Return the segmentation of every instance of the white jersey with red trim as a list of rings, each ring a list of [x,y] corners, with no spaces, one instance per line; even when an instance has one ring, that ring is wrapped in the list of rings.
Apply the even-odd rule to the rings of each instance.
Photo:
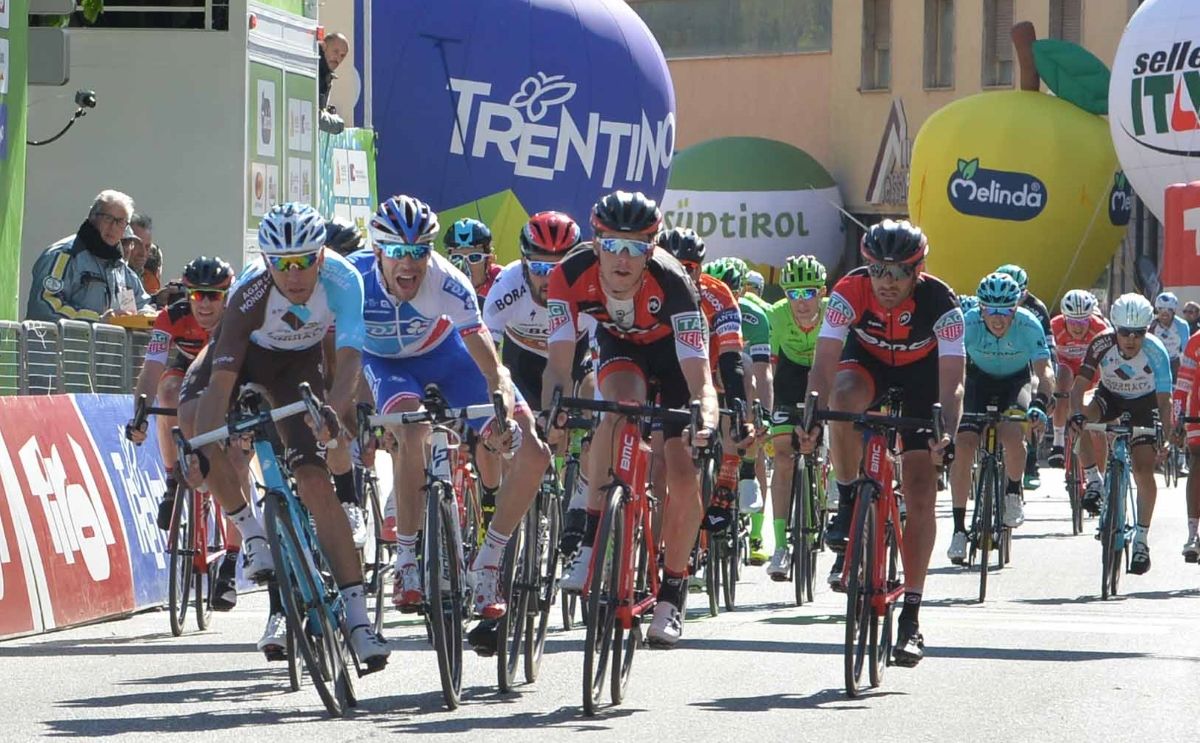
[[[548,356],[546,345],[549,334],[549,317],[546,307],[536,302],[525,278],[521,260],[517,260],[505,266],[494,282],[487,296],[483,311],[484,321],[497,344],[502,337],[525,350],[544,358]],[[577,324],[580,338],[591,333],[596,325],[592,316],[581,315]]]

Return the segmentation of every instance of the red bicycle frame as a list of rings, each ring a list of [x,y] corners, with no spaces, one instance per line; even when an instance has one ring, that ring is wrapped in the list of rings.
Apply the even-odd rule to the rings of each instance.
[[[902,545],[903,533],[900,520],[899,503],[894,491],[894,469],[887,438],[878,432],[872,432],[867,438],[864,450],[862,478],[873,481],[877,488],[877,494],[871,499],[856,497],[852,524],[859,523],[858,518],[859,509],[868,507],[877,509],[877,516],[887,515],[887,519],[875,518],[876,527],[873,542],[870,546],[876,559],[872,561],[874,573],[868,577],[870,600],[874,614],[881,616],[886,613],[888,605],[895,603],[905,592],[904,581],[898,581],[898,585],[887,588],[887,574],[888,568],[886,534],[886,524],[890,522],[895,530],[897,545]],[[842,585],[848,585],[855,551],[858,547],[857,540],[851,539],[847,545],[842,576]],[[903,549],[900,553],[900,565],[903,566]]]
[[[215,562],[223,559],[228,551],[226,520],[219,505],[208,491],[192,489],[190,493],[192,498],[192,517],[195,522],[191,547],[193,567],[197,578],[208,574],[209,566]],[[216,531],[220,538],[221,549],[213,550],[209,549],[209,522],[210,516],[214,523]]]

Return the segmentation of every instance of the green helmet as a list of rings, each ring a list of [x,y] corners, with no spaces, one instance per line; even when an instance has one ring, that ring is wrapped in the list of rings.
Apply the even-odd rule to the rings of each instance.
[[[703,268],[704,273],[719,279],[735,292],[740,291],[745,281],[748,271],[748,266],[742,259],[734,257],[723,257],[705,264]]]
[[[819,287],[826,285],[827,275],[826,268],[813,256],[809,255],[789,256],[782,269],[779,284],[783,289],[809,287]]]
[[[1028,284],[1028,276],[1026,271],[1018,265],[1009,263],[1002,265],[996,269],[995,273],[1007,274],[1015,280],[1022,292],[1026,291]]]

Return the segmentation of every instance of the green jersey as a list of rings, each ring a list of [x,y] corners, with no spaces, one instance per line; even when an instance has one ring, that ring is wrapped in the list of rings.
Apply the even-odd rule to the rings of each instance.
[[[785,355],[792,363],[811,368],[820,329],[828,301],[827,297],[821,300],[818,316],[810,329],[801,329],[794,318],[788,299],[784,298],[772,305],[770,316],[770,339],[771,353],[776,356]]]
[[[769,304],[752,301],[757,297],[746,295],[738,299],[738,304],[742,319],[741,327],[745,350],[753,362],[769,362],[771,353],[770,342],[771,335],[770,322],[768,315],[770,308]]]

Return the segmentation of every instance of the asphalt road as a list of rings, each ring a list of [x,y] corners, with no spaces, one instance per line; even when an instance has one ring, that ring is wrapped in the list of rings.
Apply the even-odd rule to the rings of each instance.
[[[1016,533],[1012,566],[991,575],[987,604],[976,604],[978,574],[949,565],[944,554],[949,538],[948,494],[922,615],[928,658],[916,669],[889,668],[879,689],[850,700],[842,690],[843,597],[822,587],[813,604],[795,608],[790,584],[771,583],[760,569],[750,569],[739,589],[740,609],[714,619],[700,616],[695,597],[680,648],[638,652],[627,701],[590,719],[581,716],[582,630],[552,633],[540,680],[509,694],[497,693],[495,661],[468,657],[463,707],[451,713],[444,709],[432,654],[420,625],[390,613],[391,664],[384,672],[359,680],[360,707],[345,720],[329,720],[312,686],[290,693],[283,664],[267,664],[252,647],[262,629],[267,603],[261,593],[244,596],[235,612],[216,616],[215,629],[171,638],[165,612],[150,612],[115,621],[0,644],[0,739],[7,741],[49,736],[186,739],[227,731],[248,739],[341,740],[405,734],[486,736],[487,740],[561,739],[565,733],[618,733],[622,739],[662,740],[694,735],[713,740],[857,740],[877,736],[915,740],[994,739],[1192,740],[1199,715],[1200,644],[1192,633],[1200,623],[1200,567],[1184,564],[1178,553],[1187,533],[1181,490],[1162,491],[1150,539],[1154,568],[1145,576],[1126,576],[1118,599],[1099,601],[1100,546],[1089,534],[1070,536],[1069,511],[1056,471],[1048,471],[1048,485],[1027,495],[1027,523]]]

